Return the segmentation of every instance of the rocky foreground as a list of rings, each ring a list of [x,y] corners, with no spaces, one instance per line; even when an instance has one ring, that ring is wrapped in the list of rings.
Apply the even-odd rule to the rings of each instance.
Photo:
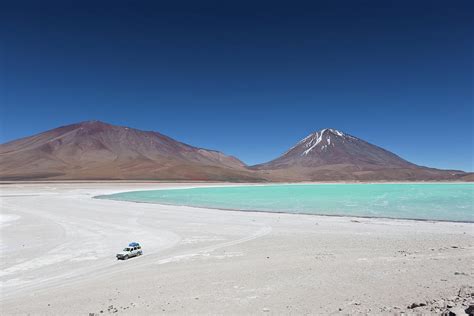
[[[337,312],[341,314],[382,314],[401,315],[405,314],[410,315],[412,314],[421,315],[433,314],[445,316],[453,316],[474,315],[474,287],[470,286],[462,286],[457,295],[447,298],[428,300],[424,302],[418,302],[402,308],[397,306],[391,307],[382,307],[377,310],[369,308],[364,308],[359,302],[355,301],[349,306],[339,308]],[[97,316],[105,314],[126,313],[132,313],[137,304],[132,302],[128,305],[116,305],[112,304],[97,312],[89,312],[89,316]],[[271,314],[272,308],[264,307],[261,312]],[[165,308],[160,312],[166,312]],[[199,296],[194,299],[199,300]]]
[[[448,297],[422,301],[424,302],[417,301],[406,307],[394,307],[382,308],[379,312],[387,312],[397,314],[414,314],[412,313],[421,314],[439,314],[445,316],[474,315],[474,286],[466,286],[461,287],[456,295]],[[461,273],[455,273],[455,275],[460,275]]]

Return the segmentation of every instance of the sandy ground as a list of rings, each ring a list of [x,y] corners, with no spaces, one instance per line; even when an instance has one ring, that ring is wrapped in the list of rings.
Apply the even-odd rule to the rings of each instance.
[[[133,190],[185,186],[190,184],[90,183],[1,184],[1,245],[1,314],[63,315],[148,314],[166,313],[179,314],[335,314],[420,312],[435,313],[449,308],[460,310],[472,303],[474,279],[474,224],[464,223],[431,222],[225,211],[92,199],[94,195]],[[139,241],[143,246],[145,255],[126,261],[117,261],[114,255],[131,241]],[[406,308],[413,303],[428,305],[410,309]]]

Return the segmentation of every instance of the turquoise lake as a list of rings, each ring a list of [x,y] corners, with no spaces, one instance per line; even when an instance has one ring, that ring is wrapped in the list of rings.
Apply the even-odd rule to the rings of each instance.
[[[474,222],[474,183],[464,184],[313,184],[246,186],[156,190],[150,191],[135,191],[102,196],[97,198],[138,202],[179,205],[234,210],[294,213],[328,215],[393,218],[406,219],[435,220]]]

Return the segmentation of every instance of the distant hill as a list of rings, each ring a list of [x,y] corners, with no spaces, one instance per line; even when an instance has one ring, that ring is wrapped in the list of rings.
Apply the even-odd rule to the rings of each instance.
[[[112,125],[98,121],[87,121],[61,127],[28,137],[0,145],[0,180],[9,180],[173,180],[254,182],[259,181],[431,181],[445,180],[472,181],[472,173],[452,170],[441,170],[419,166],[409,162],[390,152],[355,137],[334,129],[326,129],[310,134],[281,156],[267,163],[249,167],[238,159],[213,150],[200,148],[185,144],[159,133]]]
[[[460,180],[467,174],[461,171],[451,170],[441,170],[419,166],[409,162],[386,150],[353,136],[335,129],[328,128],[313,133],[304,138],[281,156],[269,162],[251,167],[256,171],[265,172],[271,179],[283,181],[288,180],[332,181],[343,180],[365,181],[436,180]]]
[[[0,178],[5,180],[44,179],[153,179],[178,180],[256,181],[256,177],[240,160],[217,151],[193,147],[156,132],[141,131],[136,129],[112,125],[98,121],[88,121],[61,127],[32,136],[0,145]]]

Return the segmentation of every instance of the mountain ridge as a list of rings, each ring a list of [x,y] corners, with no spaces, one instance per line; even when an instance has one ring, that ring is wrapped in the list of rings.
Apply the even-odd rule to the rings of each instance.
[[[150,180],[192,180],[215,181],[366,181],[464,180],[470,181],[472,174],[454,170],[441,170],[416,165],[391,152],[335,128],[327,128],[316,131],[303,138],[280,156],[268,162],[252,166],[248,166],[236,157],[227,155],[217,150],[201,148],[187,144],[155,131],[144,131],[137,129],[93,120],[66,125],[30,136],[11,141],[0,145],[0,179],[7,180],[47,179],[58,180],[91,180],[95,179]]]

